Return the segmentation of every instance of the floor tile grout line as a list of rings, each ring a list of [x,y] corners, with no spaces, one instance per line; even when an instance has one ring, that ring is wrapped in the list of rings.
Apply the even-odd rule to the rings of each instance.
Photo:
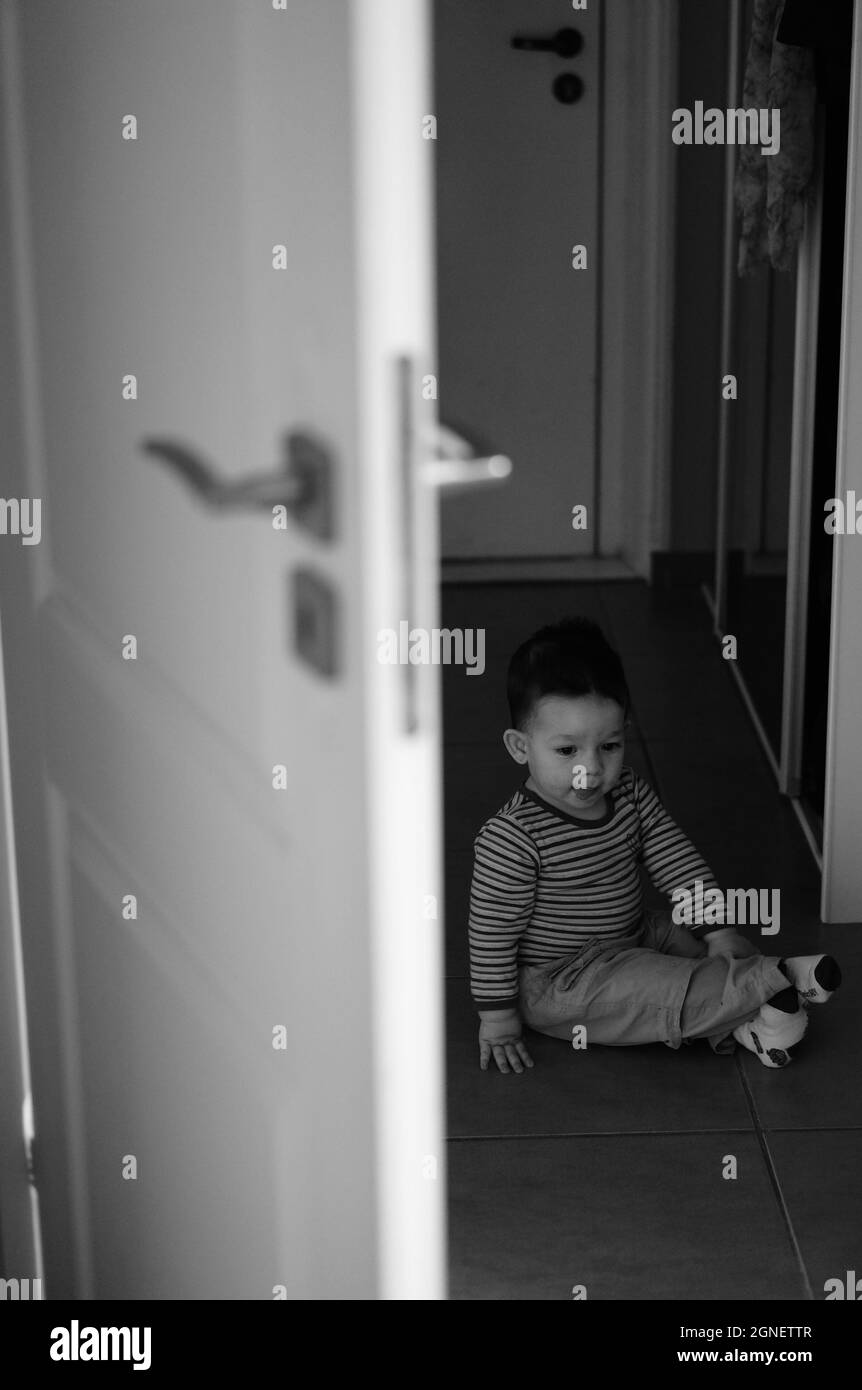
[[[763,1126],[764,1134],[803,1133],[845,1133],[862,1132],[862,1124],[852,1124],[832,1125],[825,1124],[808,1126],[796,1125]]]
[[[447,1141],[460,1142],[508,1140],[528,1140],[546,1138],[575,1138],[602,1137],[617,1138],[654,1136],[659,1137],[675,1136],[686,1137],[722,1134],[757,1134],[753,1127],[727,1125],[707,1128],[681,1129],[579,1130],[554,1131],[532,1130],[528,1132],[485,1133],[448,1135]],[[764,1136],[775,1134],[791,1134],[798,1135],[846,1133],[862,1133],[862,1125],[820,1125],[808,1127],[798,1126],[785,1126],[763,1129]]]
[[[752,1091],[740,1059],[736,1056],[735,1061],[739,1074],[744,1095],[749,1106],[753,1124],[772,1188],[801,1274],[807,1300],[814,1301],[814,1294],[803,1255],[768,1142],[767,1134],[761,1123]]]
[[[751,1127],[729,1125],[706,1129],[680,1130],[676,1129],[610,1130],[549,1132],[535,1131],[528,1134],[514,1133],[463,1135],[447,1135],[447,1142],[456,1143],[499,1141],[528,1141],[536,1139],[626,1138],[673,1137],[697,1137],[715,1135],[736,1135],[755,1136]]]

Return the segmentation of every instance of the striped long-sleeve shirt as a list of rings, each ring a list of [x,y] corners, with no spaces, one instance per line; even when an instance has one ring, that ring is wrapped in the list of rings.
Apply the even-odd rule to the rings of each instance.
[[[474,864],[470,900],[469,929],[472,997],[479,1009],[511,1008],[518,1003],[518,965],[540,965],[577,952],[584,944],[601,938],[610,943],[629,934],[643,913],[643,895],[639,864],[643,864],[656,887],[670,896],[678,888],[694,893],[696,880],[702,880],[703,892],[718,886],[706,863],[673,821],[648,783],[626,766],[609,796],[605,816],[595,821],[582,820],[555,808],[524,785],[480,829],[474,840]],[[711,929],[701,925],[690,928],[695,936]]]

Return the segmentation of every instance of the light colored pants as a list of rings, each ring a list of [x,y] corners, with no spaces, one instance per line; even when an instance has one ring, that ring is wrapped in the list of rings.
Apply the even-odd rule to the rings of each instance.
[[[736,1048],[731,1035],[735,1026],[754,1017],[762,1003],[790,986],[775,957],[765,957],[751,947],[751,956],[740,959],[708,955],[706,946],[683,926],[673,923],[670,912],[646,912],[633,934],[610,945],[596,941],[584,946],[578,953],[541,966],[522,966],[519,970],[520,1011],[524,1022],[537,1032],[570,1040],[577,1024],[585,1027],[587,1044],[622,1046],[662,1042],[675,1049],[684,1041],[705,1037],[715,1052],[731,1052]]]

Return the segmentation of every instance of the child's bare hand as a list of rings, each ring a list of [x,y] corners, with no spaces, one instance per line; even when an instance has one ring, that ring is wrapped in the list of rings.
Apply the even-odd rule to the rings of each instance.
[[[757,949],[740,933],[731,928],[723,928],[705,935],[704,939],[709,955],[724,955],[737,959],[749,957],[758,954]]]
[[[487,1071],[492,1054],[500,1071],[507,1074],[511,1070],[520,1073],[534,1065],[522,1040],[522,1028],[521,1021],[516,1011],[491,1013],[481,1018],[479,1033],[480,1068]]]

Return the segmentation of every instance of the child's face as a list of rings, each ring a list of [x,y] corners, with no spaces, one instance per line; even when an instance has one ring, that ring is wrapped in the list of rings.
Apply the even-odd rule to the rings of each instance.
[[[624,758],[624,711],[616,701],[596,695],[578,696],[545,696],[537,702],[529,733],[507,730],[504,740],[511,755],[519,762],[528,764],[530,772],[529,782],[535,791],[546,800],[575,815],[601,814],[604,808],[604,795],[618,782]]]

